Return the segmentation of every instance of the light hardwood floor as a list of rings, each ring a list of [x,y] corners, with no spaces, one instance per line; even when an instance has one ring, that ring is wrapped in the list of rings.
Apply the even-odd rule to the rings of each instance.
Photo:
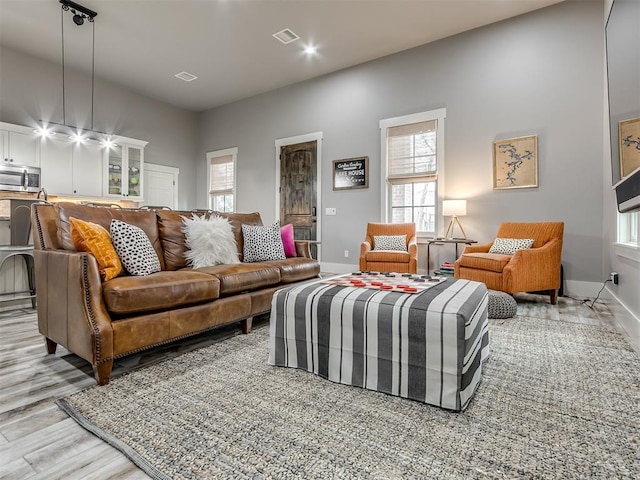
[[[55,406],[55,400],[93,385],[92,370],[88,363],[59,346],[56,355],[46,355],[43,339],[38,332],[35,310],[20,310],[0,313],[0,479],[101,479],[144,479],[149,478],[123,455],[82,428]],[[519,315],[589,324],[617,326],[640,355],[640,328],[635,320],[619,306],[599,301],[593,309],[579,301],[563,297],[556,306],[549,306],[547,298],[526,294],[516,295]],[[237,324],[123,359],[114,366],[113,378],[127,371],[153,364],[240,333],[240,326]],[[264,316],[255,323],[268,323],[268,317]]]

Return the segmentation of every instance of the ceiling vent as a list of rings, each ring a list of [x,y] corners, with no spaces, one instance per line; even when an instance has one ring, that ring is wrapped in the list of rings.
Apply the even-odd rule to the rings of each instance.
[[[289,28],[285,28],[285,29],[273,34],[274,37],[284,44],[290,43],[299,39],[300,37],[291,30]]]
[[[198,78],[198,77],[192,74],[182,71],[174,76],[178,78],[185,81],[186,82],[190,82]]]

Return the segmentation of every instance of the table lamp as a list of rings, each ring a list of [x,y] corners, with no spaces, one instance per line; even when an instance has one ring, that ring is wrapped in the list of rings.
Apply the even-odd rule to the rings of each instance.
[[[443,205],[442,207],[444,216],[450,216],[451,218],[450,222],[446,231],[445,238],[460,238],[465,239],[466,235],[460,222],[458,217],[466,215],[467,209],[466,200],[443,200]],[[458,225],[462,233],[462,237],[455,237],[454,232],[455,224]]]

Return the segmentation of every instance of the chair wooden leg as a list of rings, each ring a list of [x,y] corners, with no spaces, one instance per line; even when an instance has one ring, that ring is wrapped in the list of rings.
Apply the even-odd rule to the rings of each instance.
[[[550,304],[555,305],[557,304],[557,298],[558,290],[556,289],[551,289],[553,290],[549,290],[550,300]]]
[[[241,324],[242,328],[242,332],[243,334],[247,334],[251,332],[253,316],[242,320]]]
[[[113,365],[113,359],[93,366],[94,375],[98,385],[105,385],[109,383],[111,373]]]
[[[46,350],[48,354],[54,354],[56,351],[57,347],[57,343],[46,337],[44,337]]]

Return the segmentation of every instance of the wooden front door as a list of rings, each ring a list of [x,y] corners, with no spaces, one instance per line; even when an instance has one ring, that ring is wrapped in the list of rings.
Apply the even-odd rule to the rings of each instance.
[[[293,224],[294,230],[294,239],[317,241],[317,140],[298,144],[282,146],[280,150],[280,225]],[[316,244],[310,244],[312,257],[317,258]]]

